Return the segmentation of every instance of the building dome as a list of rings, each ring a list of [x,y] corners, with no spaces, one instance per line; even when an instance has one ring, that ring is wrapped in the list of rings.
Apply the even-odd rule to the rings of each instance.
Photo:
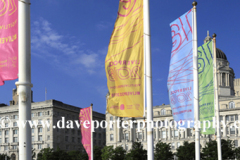
[[[216,51],[216,57],[222,59],[227,60],[227,58],[224,52],[221,50],[217,48]]]
[[[217,58],[227,60],[227,58],[224,52],[221,50],[217,48],[216,51],[216,53],[217,57],[216,55]],[[207,31],[207,36],[204,40],[204,43],[206,43],[212,40],[212,39],[209,35],[209,31]]]

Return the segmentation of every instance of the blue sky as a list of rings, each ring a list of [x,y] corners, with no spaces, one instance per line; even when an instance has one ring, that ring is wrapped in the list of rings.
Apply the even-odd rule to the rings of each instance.
[[[45,86],[47,89],[47,99],[55,99],[68,104],[84,108],[93,103],[95,111],[105,113],[106,107],[106,101],[105,96],[108,92],[104,67],[104,62],[110,38],[117,15],[119,0],[31,0],[31,38],[32,66],[33,100],[36,102],[45,100]],[[167,79],[172,45],[170,23],[183,14],[192,8],[192,1],[188,0],[151,0],[150,5],[151,37],[152,59],[153,105],[169,104],[167,89]],[[234,69],[236,78],[240,78],[239,60],[240,42],[239,20],[240,14],[239,9],[240,5],[240,1],[234,0],[229,1],[223,0],[213,1],[199,0],[197,7],[198,41],[198,45],[202,45],[208,29],[210,34],[217,33],[217,47],[223,51],[226,55],[231,67]],[[4,103],[8,104],[12,97],[12,90],[15,86],[16,79],[12,81],[6,81],[5,85],[0,86],[0,103]]]

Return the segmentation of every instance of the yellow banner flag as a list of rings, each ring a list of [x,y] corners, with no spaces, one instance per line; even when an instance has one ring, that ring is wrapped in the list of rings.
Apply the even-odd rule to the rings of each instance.
[[[143,0],[120,0],[119,5],[118,15],[110,41],[108,49],[108,53],[106,57],[105,63],[105,67],[107,79],[107,83],[110,95],[109,96],[107,104],[107,110],[110,114],[121,117],[143,117],[144,111],[144,63],[143,40]]]

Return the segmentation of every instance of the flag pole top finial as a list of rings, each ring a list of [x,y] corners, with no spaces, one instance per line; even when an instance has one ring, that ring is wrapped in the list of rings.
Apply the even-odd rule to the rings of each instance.
[[[92,106],[93,106],[92,102],[91,105]]]
[[[195,0],[192,4],[193,6],[197,6],[197,2]]]
[[[217,35],[215,33],[211,36],[214,38],[216,38]]]

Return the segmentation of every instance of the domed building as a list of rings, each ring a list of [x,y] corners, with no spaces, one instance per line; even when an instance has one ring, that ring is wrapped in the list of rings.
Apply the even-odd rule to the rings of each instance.
[[[220,115],[220,120],[226,123],[226,127],[221,126],[221,137],[224,139],[230,138],[234,143],[235,147],[240,146],[240,128],[235,128],[233,124],[235,121],[240,120],[240,78],[235,80],[235,74],[233,69],[229,66],[230,64],[227,59],[226,55],[221,49],[217,48],[216,55],[217,53],[217,66],[218,88]],[[184,141],[195,142],[195,133],[192,129],[180,130],[167,126],[166,125],[164,120],[167,119],[170,121],[173,121],[172,111],[170,105],[161,104],[163,105],[153,106],[153,115],[154,127],[153,132],[154,146],[159,141],[171,144],[171,148],[174,153],[179,146],[183,145]],[[121,146],[127,150],[130,150],[134,141],[138,141],[142,142],[144,148],[147,149],[147,128],[140,125],[140,131],[136,129],[139,127],[135,124],[132,128],[128,127],[124,128],[118,128],[116,122],[106,128],[106,145],[109,146],[115,146],[113,147]],[[128,121],[128,124],[131,124],[131,121],[135,120],[144,122],[145,118],[125,118],[117,117],[112,115],[106,111],[106,120],[109,125],[109,121],[120,121],[120,126],[123,121]],[[216,140],[216,135],[201,135],[200,138],[201,148],[205,146],[206,142],[212,140]],[[205,43],[211,40],[208,32],[207,36],[204,40],[204,44]],[[165,126],[161,128],[156,127],[159,122]]]

